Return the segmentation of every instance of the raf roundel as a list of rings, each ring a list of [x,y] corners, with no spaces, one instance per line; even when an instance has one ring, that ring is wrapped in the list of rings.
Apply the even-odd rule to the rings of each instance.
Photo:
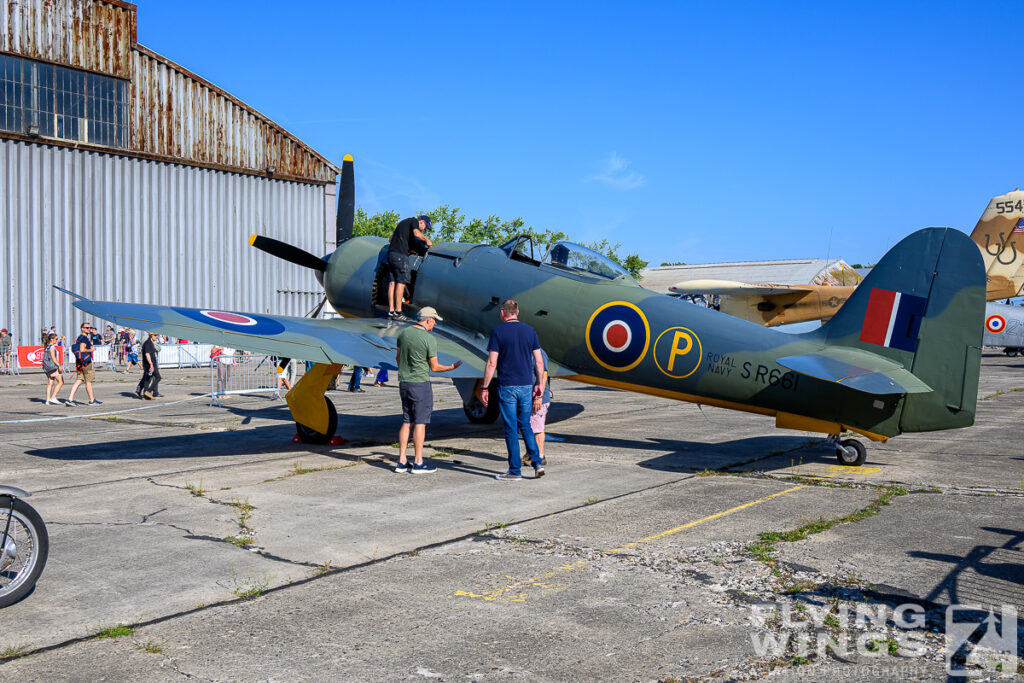
[[[274,335],[279,334],[285,330],[284,326],[276,320],[263,316],[205,309],[194,309],[174,308],[175,311],[197,322],[204,323],[223,330],[255,335]]]
[[[589,320],[586,331],[586,339],[587,347],[591,355],[598,364],[609,370],[621,372],[630,370],[637,366],[646,354],[650,341],[650,330],[648,322],[642,311],[634,304],[619,301],[606,304],[597,309]]]
[[[996,314],[987,316],[985,323],[986,330],[991,333],[997,334],[1003,332],[1006,327],[1006,320],[1002,315]]]

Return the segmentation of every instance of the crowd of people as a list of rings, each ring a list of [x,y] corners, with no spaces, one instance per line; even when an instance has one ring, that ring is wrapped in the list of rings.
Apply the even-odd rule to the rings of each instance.
[[[150,399],[161,396],[158,389],[160,379],[158,358],[161,343],[169,343],[170,339],[165,335],[143,333],[141,342],[133,329],[126,327],[117,329],[108,324],[101,334],[93,323],[83,322],[80,327],[80,335],[68,346],[64,335],[58,335],[55,326],[40,331],[43,348],[42,366],[47,382],[44,405],[64,405],[73,407],[83,405],[97,406],[103,404],[94,396],[95,366],[94,360],[95,348],[102,346],[110,346],[110,359],[120,365],[126,365],[125,372],[138,368],[142,376],[134,394],[141,399]],[[73,359],[75,380],[66,399],[62,400],[57,396],[63,387],[66,367]],[[85,402],[76,401],[75,396],[83,383],[89,400]],[[10,347],[10,341],[3,345],[3,339],[10,337],[5,328],[0,335],[0,350]],[[187,340],[176,340],[186,344]]]

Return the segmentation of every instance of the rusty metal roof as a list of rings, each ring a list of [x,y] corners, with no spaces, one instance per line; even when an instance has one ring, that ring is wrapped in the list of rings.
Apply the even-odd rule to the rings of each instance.
[[[111,76],[130,81],[128,149],[118,149],[53,138],[31,138],[18,132],[0,131],[1,136],[115,153],[302,182],[333,183],[339,169],[277,123],[215,85],[137,42],[136,6],[119,0],[9,0],[0,3],[0,52]]]

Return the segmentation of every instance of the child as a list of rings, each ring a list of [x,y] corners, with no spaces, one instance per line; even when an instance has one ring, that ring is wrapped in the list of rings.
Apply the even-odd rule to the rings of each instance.
[[[58,354],[58,338],[56,334],[51,333],[47,336],[42,363],[43,370],[48,379],[45,404],[50,405],[61,405],[61,401],[57,399],[57,395],[64,384],[62,375],[63,371]]]

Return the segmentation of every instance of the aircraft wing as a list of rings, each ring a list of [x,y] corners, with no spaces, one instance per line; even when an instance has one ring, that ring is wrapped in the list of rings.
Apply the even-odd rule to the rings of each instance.
[[[786,285],[766,283],[751,283],[735,281],[708,279],[680,281],[668,289],[679,294],[707,294],[733,296],[772,296],[776,295],[810,291],[814,287],[807,285]]]
[[[102,319],[135,329],[283,357],[319,362],[396,369],[396,337],[407,324],[391,323],[377,319],[315,319],[153,305],[83,300],[72,303],[76,308]],[[458,378],[477,378],[483,376],[486,353],[436,333],[439,363],[447,365],[461,359],[464,364],[457,369],[437,375]]]
[[[784,357],[776,360],[779,365],[801,374],[836,383],[865,393],[882,395],[891,394],[926,393],[933,389],[899,364],[867,351],[849,348],[825,347],[813,353]]]

